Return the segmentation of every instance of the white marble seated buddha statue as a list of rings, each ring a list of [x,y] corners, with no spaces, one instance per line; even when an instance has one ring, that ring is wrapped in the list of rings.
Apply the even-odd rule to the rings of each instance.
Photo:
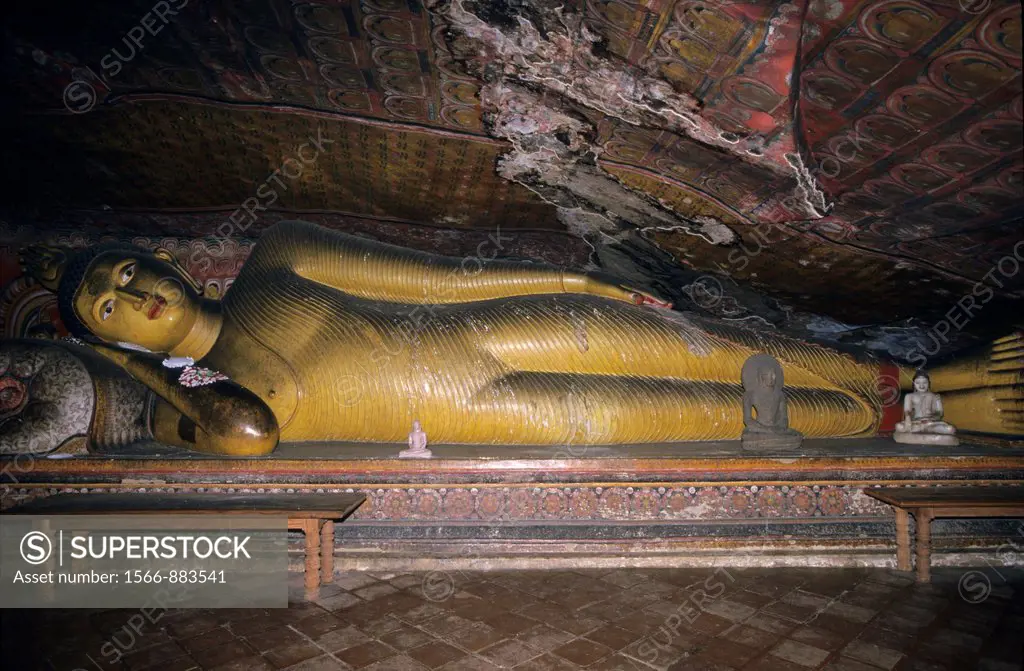
[[[910,444],[947,445],[959,445],[956,435],[956,428],[943,420],[943,406],[939,394],[930,391],[930,379],[925,373],[919,372],[913,380],[914,391],[905,395],[903,420],[897,423],[893,437],[896,442]]]

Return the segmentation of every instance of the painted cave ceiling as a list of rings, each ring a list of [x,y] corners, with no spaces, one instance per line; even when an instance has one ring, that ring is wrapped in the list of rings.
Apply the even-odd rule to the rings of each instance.
[[[9,244],[36,235],[66,235],[80,242],[106,236],[157,240],[207,238],[242,255],[262,228],[282,219],[299,217],[384,241],[452,254],[468,254],[497,229],[509,240],[502,253],[578,267],[598,267],[674,300],[678,307],[730,319],[757,320],[794,332],[901,356],[940,321],[954,319],[948,350],[1022,326],[1024,231],[1022,134],[1021,5],[1017,0],[604,1],[600,0],[344,0],[305,2],[294,0],[132,0],[6,9],[2,230]],[[952,318],[965,296],[979,296],[979,281],[993,298],[967,320]],[[19,279],[9,267],[1,278],[6,285]]]

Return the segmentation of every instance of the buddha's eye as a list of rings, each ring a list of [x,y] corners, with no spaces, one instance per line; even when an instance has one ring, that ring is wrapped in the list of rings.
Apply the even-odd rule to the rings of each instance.
[[[136,264],[134,263],[130,263],[121,270],[120,276],[120,280],[123,285],[128,283],[134,276],[136,268]]]
[[[110,299],[103,304],[101,311],[101,320],[106,320],[112,315],[114,311],[115,303],[113,299]]]

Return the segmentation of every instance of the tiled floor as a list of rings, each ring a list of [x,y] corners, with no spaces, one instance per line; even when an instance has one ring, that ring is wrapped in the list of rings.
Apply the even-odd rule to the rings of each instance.
[[[20,662],[9,669],[185,671],[189,669],[318,671],[356,669],[368,671],[522,669],[544,671],[587,669],[611,670],[798,671],[956,670],[1019,671],[1024,667],[1024,569],[936,569],[934,584],[917,587],[907,575],[886,570],[778,569],[729,569],[605,570],[403,574],[344,573],[313,602],[297,602],[286,610],[214,610],[170,612],[130,633],[124,624],[139,611],[19,611],[4,611],[3,660],[36,655],[45,662]]]

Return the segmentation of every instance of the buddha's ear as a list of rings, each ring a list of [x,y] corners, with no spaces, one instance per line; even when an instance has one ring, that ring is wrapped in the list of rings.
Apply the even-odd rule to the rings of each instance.
[[[197,280],[187,271],[185,267],[180,264],[172,252],[164,248],[158,248],[153,253],[156,258],[169,264],[177,270],[180,274],[194,289],[200,296],[203,292],[203,285]]]
[[[19,251],[19,262],[24,272],[33,278],[50,291],[57,292],[64,272],[73,250],[67,247],[38,244],[27,246]]]

